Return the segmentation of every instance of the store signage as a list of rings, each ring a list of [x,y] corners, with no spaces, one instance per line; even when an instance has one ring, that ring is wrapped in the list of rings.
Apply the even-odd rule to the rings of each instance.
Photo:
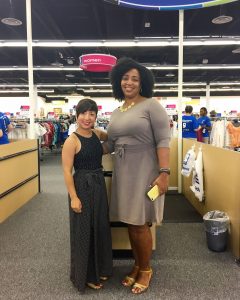
[[[88,55],[83,55],[79,57],[80,63],[80,68],[84,70],[84,71],[95,72],[107,72],[111,71],[112,67],[116,64],[117,58],[114,56],[106,54],[86,54]]]
[[[207,7],[216,5],[220,5],[231,2],[238,1],[236,0],[125,0],[118,0],[118,4],[122,6],[134,7],[135,8],[141,9],[164,10],[179,10],[194,9]]]
[[[28,111],[30,108],[30,106],[26,105],[22,105],[20,108],[21,111]]]

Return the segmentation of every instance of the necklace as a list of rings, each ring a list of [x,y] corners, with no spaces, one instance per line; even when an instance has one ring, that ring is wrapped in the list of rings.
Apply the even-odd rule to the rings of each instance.
[[[131,104],[124,108],[124,105],[123,105],[120,107],[119,108],[120,112],[124,112],[128,110],[134,106],[135,104],[135,102],[132,102]]]

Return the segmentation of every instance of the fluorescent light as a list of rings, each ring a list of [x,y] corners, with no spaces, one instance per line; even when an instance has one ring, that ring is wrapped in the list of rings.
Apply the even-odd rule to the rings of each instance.
[[[32,46],[39,47],[70,47],[70,43],[66,41],[54,41],[56,42],[48,41],[33,41]]]
[[[33,70],[46,71],[84,71],[79,67],[63,67],[65,66],[61,67],[49,67],[46,66],[42,67],[34,67]],[[1,67],[0,69],[1,71]]]
[[[231,88],[227,89],[219,88],[211,88],[210,90],[211,92],[216,91],[222,92],[235,91],[240,91],[240,88]],[[183,89],[183,92],[206,92],[206,89],[202,88],[193,88],[189,89]],[[154,89],[154,92],[164,92],[162,93],[171,92],[176,92],[177,94],[178,90],[179,89]]]
[[[79,41],[73,42],[75,41],[71,42],[70,41],[70,46],[73,47],[100,47],[98,46],[102,47],[104,46],[103,41]]]
[[[108,93],[112,92],[112,89],[97,89],[93,90],[89,89],[90,90],[84,90],[84,92],[91,93],[97,93],[95,92],[100,93],[106,93],[110,92]]]
[[[148,38],[140,37],[132,39],[126,40],[58,40],[54,41],[46,40],[33,40],[32,45],[34,47],[136,47],[134,46],[143,47],[155,47],[178,46],[179,44],[178,37],[152,37]],[[201,36],[197,37],[185,37],[183,44],[185,46],[197,46],[236,45],[240,45],[240,36],[225,36],[221,37],[217,36],[214,37]],[[23,40],[13,41],[6,40],[2,40],[0,43],[0,47],[27,47],[27,41]]]
[[[26,71],[29,69],[26,67],[0,67],[0,71]]]
[[[27,41],[0,41],[0,47],[27,47]]]

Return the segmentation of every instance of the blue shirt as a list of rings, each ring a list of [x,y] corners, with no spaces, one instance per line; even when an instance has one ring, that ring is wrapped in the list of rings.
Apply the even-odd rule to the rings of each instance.
[[[199,125],[196,119],[193,115],[187,116],[189,115],[184,115],[182,118],[182,137],[185,138],[197,138],[195,128],[196,130],[199,126]]]
[[[7,144],[9,143],[8,134],[8,126],[10,123],[10,121],[7,116],[0,112],[0,129],[2,130],[3,134],[2,138],[1,136],[0,139],[0,145],[3,144]]]
[[[199,124],[202,128],[202,136],[205,137],[209,137],[209,132],[206,127],[207,125],[207,127],[211,127],[211,122],[209,117],[207,116],[203,116],[199,118],[197,119],[199,120],[197,120]]]

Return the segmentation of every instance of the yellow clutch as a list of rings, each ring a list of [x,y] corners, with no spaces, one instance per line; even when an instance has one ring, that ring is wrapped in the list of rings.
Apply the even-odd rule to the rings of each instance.
[[[147,195],[151,201],[155,201],[160,195],[159,189],[157,185],[154,185],[147,193]]]

